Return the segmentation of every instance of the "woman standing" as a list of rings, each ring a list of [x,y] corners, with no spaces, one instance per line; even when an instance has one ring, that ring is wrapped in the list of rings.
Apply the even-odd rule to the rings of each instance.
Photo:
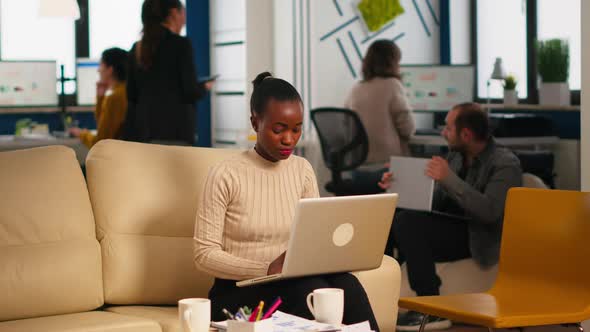
[[[365,164],[369,166],[382,167],[384,163],[388,162],[390,156],[399,155],[409,155],[408,140],[415,130],[415,125],[410,106],[406,97],[404,88],[401,79],[400,69],[401,51],[395,43],[389,40],[377,40],[369,48],[363,62],[363,80],[355,85],[346,99],[345,106],[358,114],[367,132],[369,143],[369,153]]]
[[[211,88],[212,83],[199,84],[196,80],[196,70],[193,60],[193,52],[190,40],[179,35],[186,21],[185,8],[179,0],[145,0],[142,7],[143,36],[141,40],[135,44],[130,52],[127,88],[129,107],[124,129],[124,136],[127,140],[179,145],[193,145],[195,141],[196,115],[195,102]]]

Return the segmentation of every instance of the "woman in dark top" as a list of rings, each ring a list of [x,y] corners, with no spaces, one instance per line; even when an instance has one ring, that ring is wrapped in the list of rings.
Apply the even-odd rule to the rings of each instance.
[[[179,0],[145,0],[142,7],[143,38],[133,46],[129,58],[129,74],[127,82],[128,110],[124,128],[124,138],[133,141],[183,145],[193,145],[195,140],[196,115],[195,102],[211,88],[211,83],[199,84],[196,80],[196,68],[193,61],[193,52],[190,40],[179,35],[186,21],[185,9]]]

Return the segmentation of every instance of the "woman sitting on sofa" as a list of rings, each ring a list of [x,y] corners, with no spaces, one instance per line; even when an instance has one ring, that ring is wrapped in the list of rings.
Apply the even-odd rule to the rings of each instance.
[[[319,196],[315,174],[310,164],[303,157],[291,156],[301,135],[303,120],[303,105],[300,95],[292,85],[265,72],[258,75],[253,82],[254,88],[250,102],[252,127],[257,133],[256,146],[216,165],[210,170],[197,214],[194,241],[194,257],[197,268],[215,276],[215,282],[209,294],[212,304],[212,320],[224,320],[223,307],[234,312],[241,306],[256,307],[260,300],[270,303],[279,295],[282,299],[281,311],[307,318],[314,319],[306,305],[306,295],[318,288],[344,288],[344,314],[343,323],[348,324],[369,321],[373,330],[379,330],[366,294],[359,281],[349,273],[298,278],[241,288],[236,287],[236,281],[279,273],[281,273],[296,205],[299,199]]]

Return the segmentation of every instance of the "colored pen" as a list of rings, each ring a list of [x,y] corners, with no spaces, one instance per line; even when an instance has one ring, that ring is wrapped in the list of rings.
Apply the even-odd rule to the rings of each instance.
[[[248,321],[249,316],[246,314],[243,308],[239,308],[238,312],[244,319],[244,320]]]
[[[238,311],[234,316],[236,320],[241,321],[246,321],[246,320],[242,314]]]
[[[262,318],[262,320],[269,318],[275,312],[278,307],[282,302],[282,301],[280,297],[277,297],[277,298],[272,305],[264,315]]]
[[[247,306],[246,306],[242,307],[242,308],[245,314],[249,316],[250,315],[252,314],[252,310]]]
[[[258,312],[260,308],[260,303],[253,311],[249,318],[248,322],[255,322],[257,317]],[[263,301],[259,302],[262,303],[262,302]]]
[[[264,301],[260,301],[260,302],[257,314],[256,321],[260,321],[260,318],[261,320],[264,305]]]
[[[226,317],[230,320],[235,320],[235,318],[227,309],[223,308],[222,311]]]

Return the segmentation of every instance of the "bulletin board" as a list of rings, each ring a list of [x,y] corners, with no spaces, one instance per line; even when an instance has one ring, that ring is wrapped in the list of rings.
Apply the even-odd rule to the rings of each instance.
[[[54,106],[58,104],[56,67],[56,61],[0,61],[0,106]]]
[[[472,102],[474,97],[474,67],[469,65],[461,66],[441,66],[419,65],[405,65],[401,66],[402,81],[406,90],[406,94],[413,109],[417,111],[447,111],[455,105],[466,102]]]

